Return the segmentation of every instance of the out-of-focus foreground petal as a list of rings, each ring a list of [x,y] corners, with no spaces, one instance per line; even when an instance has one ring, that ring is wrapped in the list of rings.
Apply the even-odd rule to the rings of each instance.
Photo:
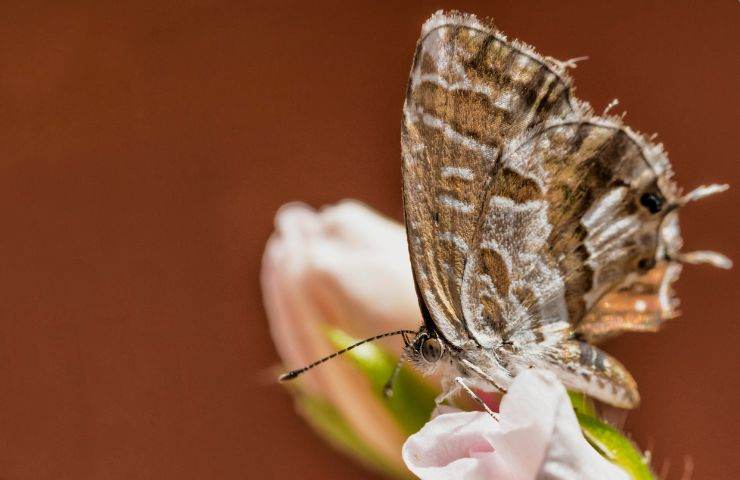
[[[364,337],[391,330],[418,328],[421,316],[418,308],[403,227],[357,202],[346,201],[317,211],[305,205],[296,203],[282,207],[275,218],[276,230],[268,242],[263,259],[261,278],[265,304],[275,345],[286,367],[296,369],[337,350],[327,336],[328,328],[337,328],[355,337]],[[332,407],[355,435],[380,457],[401,467],[400,451],[405,435],[367,378],[358,372],[345,357],[327,363],[296,380],[301,393]],[[400,339],[391,339],[393,348],[400,349]]]
[[[298,365],[315,359],[314,352],[306,352],[306,340],[297,326],[308,323],[299,312],[291,312],[290,303],[302,308],[306,304],[320,316],[319,320],[357,337],[371,336],[381,332],[403,328],[417,329],[421,318],[416,297],[404,230],[401,225],[378,214],[359,202],[344,201],[334,206],[325,207],[318,211],[299,203],[286,204],[278,212],[275,219],[276,230],[268,241],[263,259],[262,280],[265,305],[268,311],[273,338],[282,358],[290,365]]]
[[[599,455],[583,436],[566,391],[551,372],[530,370],[519,375],[501,401],[500,422],[494,421],[488,414],[481,412],[460,412],[443,414],[430,421],[422,430],[408,439],[403,448],[403,458],[408,468],[423,480],[460,479],[466,480],[483,479],[584,479],[627,480],[628,476],[625,472]]]

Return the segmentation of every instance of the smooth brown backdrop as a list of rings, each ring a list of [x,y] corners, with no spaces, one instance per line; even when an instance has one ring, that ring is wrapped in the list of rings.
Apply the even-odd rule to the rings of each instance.
[[[675,2],[491,1],[427,2],[3,2],[0,11],[0,479],[121,479],[374,478],[322,444],[294,414],[289,397],[279,387],[263,382],[264,372],[278,361],[268,335],[258,281],[261,252],[277,207],[296,198],[317,206],[347,197],[358,198],[397,218],[401,216],[399,138],[402,99],[413,50],[422,21],[438,7],[455,8],[495,17],[501,29],[560,59],[588,55],[575,72],[578,94],[600,109],[617,96],[631,126],[661,135],[684,187],[718,180],[735,184],[735,190],[686,208],[682,217],[688,248],[713,248],[740,260],[738,206],[740,182],[738,144],[740,12],[737,1]],[[740,391],[738,368],[738,272],[689,266],[679,283],[684,315],[659,335],[626,336],[608,347],[628,365],[640,383],[644,401],[626,425],[641,445],[654,451],[657,466],[672,462],[671,478],[680,478],[685,456],[693,459],[696,479],[728,479],[740,470],[738,446]]]

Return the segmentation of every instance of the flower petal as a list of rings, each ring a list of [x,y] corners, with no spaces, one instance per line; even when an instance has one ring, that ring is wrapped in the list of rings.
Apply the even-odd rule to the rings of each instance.
[[[463,479],[488,479],[493,472],[485,460],[493,454],[493,448],[485,434],[497,430],[498,426],[489,415],[481,412],[458,412],[439,415],[428,423],[418,432],[408,439],[403,448],[403,458],[408,468],[416,475],[425,480]]]
[[[627,480],[626,473],[599,455],[584,438],[565,389],[551,372],[528,370],[518,376],[501,402],[501,422],[496,422],[487,414],[480,412],[463,412],[442,414],[431,421],[419,432],[408,439],[403,450],[404,460],[411,471],[424,480],[455,478],[466,479],[490,478],[501,479],[604,479]]]
[[[388,330],[418,326],[420,315],[414,291],[403,226],[385,218],[358,202],[343,202],[317,211],[303,204],[293,203],[280,208],[275,220],[276,230],[268,242],[263,259],[261,278],[265,304],[275,345],[286,366],[293,368],[301,367],[336,350],[326,338],[326,327],[338,327],[352,335],[362,337]],[[389,412],[384,399],[378,398],[367,379],[360,375],[346,358],[327,363],[296,380],[303,391],[330,404],[367,445],[391,462],[401,465],[400,448],[406,433]],[[389,340],[400,344],[399,338]]]
[[[418,329],[421,316],[416,296],[406,240],[405,231],[401,225],[380,215],[359,202],[344,201],[335,206],[323,208],[316,216],[321,228],[321,235],[307,246],[307,258],[311,259],[306,272],[313,280],[305,285],[327,309],[327,314],[334,317],[351,319],[351,324],[337,325],[355,336],[370,336],[379,332],[403,328]]]

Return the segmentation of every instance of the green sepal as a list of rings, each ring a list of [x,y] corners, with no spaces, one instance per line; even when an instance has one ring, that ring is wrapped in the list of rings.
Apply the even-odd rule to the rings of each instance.
[[[393,386],[393,395],[387,399],[383,392],[384,387],[391,375],[396,363],[397,359],[375,344],[367,343],[350,351],[345,354],[351,361],[369,381],[373,392],[382,402],[405,434],[409,435],[418,431],[429,420],[431,413],[435,406],[434,400],[438,392],[410,368],[403,366],[400,370]],[[342,349],[357,342],[355,338],[336,328],[328,328],[327,336],[336,349]]]
[[[646,458],[632,441],[626,437],[617,429],[599,419],[591,399],[581,393],[569,392],[570,399],[583,433],[585,437],[594,448],[604,457],[620,467],[634,480],[655,480],[655,476]]]
[[[585,394],[581,392],[577,392],[568,390],[568,394],[572,405],[574,409],[577,413],[581,413],[589,416],[597,418],[597,415],[593,400]]]

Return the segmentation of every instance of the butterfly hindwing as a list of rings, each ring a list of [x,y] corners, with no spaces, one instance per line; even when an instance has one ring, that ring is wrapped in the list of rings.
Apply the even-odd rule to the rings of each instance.
[[[651,152],[639,137],[614,122],[600,119],[554,122],[503,156],[493,175],[491,187],[486,193],[485,210],[468,258],[463,284],[463,303],[472,334],[488,345],[492,335],[505,339],[526,330],[536,330],[543,325],[567,319],[573,325],[577,325],[588,309],[607,292],[626,280],[633,273],[652,268],[661,239],[660,230],[663,219],[675,201],[673,188],[661,171],[667,162],[659,151]],[[657,204],[643,205],[648,197]]]
[[[547,361],[546,368],[554,372],[567,388],[582,392],[619,408],[633,408],[639,405],[640,399],[636,383],[630,373],[618,360],[584,341],[569,340],[562,343],[555,349],[549,349],[545,355]]]
[[[682,266],[675,262],[661,262],[657,266],[626,285],[609,292],[597,302],[578,325],[577,331],[580,336],[593,344],[627,331],[640,332],[655,332],[660,328],[663,322],[677,316],[678,299],[674,297],[671,285],[678,277]]]

